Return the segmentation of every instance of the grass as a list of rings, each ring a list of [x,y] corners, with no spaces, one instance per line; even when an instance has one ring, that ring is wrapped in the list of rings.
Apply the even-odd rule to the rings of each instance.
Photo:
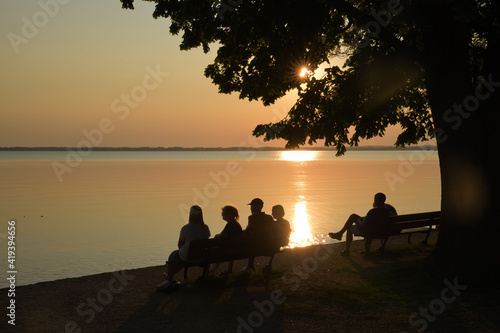
[[[434,244],[429,244],[422,242],[417,244],[405,245],[393,245],[386,249],[383,255],[391,257],[402,256],[419,255],[427,255],[432,252],[434,248]]]
[[[316,270],[305,277],[301,277],[300,283],[290,283],[282,278],[285,273],[290,274],[290,268],[274,269],[268,276],[261,269],[250,273],[238,273],[225,277],[210,277],[203,281],[189,281],[188,285],[190,289],[219,287],[245,290],[245,297],[261,300],[268,297],[270,288],[281,289],[286,300],[282,307],[276,307],[272,317],[275,323],[281,321],[293,325],[295,329],[307,331],[316,325],[323,325],[321,332],[352,331],[394,332],[409,331],[413,332],[422,327],[410,321],[410,316],[440,297],[446,285],[443,280],[453,281],[453,276],[445,275],[442,270],[429,266],[425,260],[432,250],[434,246],[420,243],[413,245],[392,245],[384,252],[362,257],[354,253],[352,257],[331,256],[329,260],[319,262]],[[452,326],[458,329],[474,316],[479,309],[482,313],[487,310],[489,322],[484,326],[491,325],[496,315],[491,315],[495,306],[486,307],[485,299],[496,300],[497,292],[489,298],[482,295],[472,299],[461,296],[456,303],[446,305],[446,309],[436,322],[428,323],[433,331],[446,331],[447,327]],[[251,314],[255,309],[250,301],[249,306],[242,312]],[[296,274],[287,277],[298,279]]]
[[[426,274],[430,271],[423,259],[431,252],[433,247],[425,244],[393,246],[384,253],[376,253],[365,258],[368,262],[372,261],[375,265],[367,265],[363,267],[356,267],[356,261],[345,259],[345,264],[335,268],[335,281],[324,281],[320,284],[312,284],[295,291],[291,290],[286,293],[289,300],[285,308],[286,314],[298,318],[307,318],[325,319],[330,317],[332,313],[341,313],[344,319],[352,317],[352,320],[361,319],[374,323],[377,327],[396,325],[403,327],[408,325],[409,315],[422,305],[439,296],[443,286],[443,278],[432,274]]]

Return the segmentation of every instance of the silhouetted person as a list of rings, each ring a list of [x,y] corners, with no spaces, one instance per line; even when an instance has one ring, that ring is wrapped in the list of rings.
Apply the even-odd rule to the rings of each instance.
[[[189,246],[191,241],[210,238],[210,231],[208,226],[204,223],[202,210],[200,206],[195,205],[190,208],[188,223],[181,228],[180,235],[178,242],[178,250],[173,251],[168,258],[167,269],[167,273],[164,274],[166,280],[156,288],[160,291],[169,291],[175,288],[179,284],[173,279],[175,274],[183,268],[185,263],[197,262],[203,258],[189,260],[188,257]]]
[[[275,220],[274,226],[275,232],[275,236],[280,247],[283,246],[287,246],[289,242],[289,238],[291,233],[290,223],[284,217],[285,213],[284,209],[282,205],[276,205],[272,207],[272,215]]]
[[[260,198],[255,198],[247,205],[250,205],[251,214],[248,218],[248,224],[245,230],[245,234],[247,235],[249,242],[252,242],[264,238],[264,240],[273,238],[274,231],[273,228],[274,220],[271,215],[266,214],[262,211],[264,203]],[[250,256],[247,266],[244,270],[254,270],[254,258]]]
[[[227,222],[226,226],[224,228],[221,233],[214,236],[214,238],[228,239],[228,245],[230,245],[231,239],[242,235],[243,231],[241,226],[239,222],[239,213],[236,207],[232,205],[226,205],[222,208],[221,213],[223,220]],[[211,265],[210,272],[212,275],[219,265],[218,263]],[[228,274],[232,272],[233,265],[233,261],[229,261],[228,268],[227,272]]]
[[[390,216],[397,215],[395,208],[389,204],[385,204],[386,198],[385,194],[381,193],[377,193],[374,197],[373,208],[369,210],[365,217],[361,217],[356,214],[351,214],[342,229],[335,233],[329,233],[330,237],[337,240],[341,240],[344,232],[347,232],[346,241],[346,249],[340,253],[344,255],[349,255],[350,251],[350,246],[353,239],[353,234],[365,237],[365,249],[362,253],[370,252],[372,238],[369,236],[376,231],[379,226],[378,222],[383,219],[386,219]]]

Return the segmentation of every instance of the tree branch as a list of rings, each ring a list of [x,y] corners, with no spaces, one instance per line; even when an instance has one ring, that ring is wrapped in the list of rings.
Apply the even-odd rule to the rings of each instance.
[[[423,58],[420,52],[415,48],[402,41],[398,38],[386,27],[381,26],[381,30],[377,37],[378,38],[384,41],[392,47],[397,51],[402,53],[420,62],[421,62]],[[340,12],[348,17],[349,21],[356,20],[362,26],[366,26],[371,23],[376,21],[375,17],[372,16],[363,12],[347,1],[343,0],[338,0],[333,3],[333,6]]]
[[[134,9],[134,8],[133,4],[134,0],[120,0],[122,4],[122,8],[125,9]]]

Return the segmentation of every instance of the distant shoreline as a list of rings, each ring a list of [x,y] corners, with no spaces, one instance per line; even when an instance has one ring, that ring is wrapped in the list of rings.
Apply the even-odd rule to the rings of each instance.
[[[155,151],[239,151],[243,150],[272,151],[284,151],[288,149],[280,147],[198,147],[119,147],[93,147],[91,151],[144,151],[148,152]],[[397,148],[393,146],[373,146],[349,147],[348,150],[357,151],[384,151],[407,150],[437,150],[437,147],[433,145],[427,145],[423,146],[414,146],[403,148]],[[0,147],[0,151],[58,151],[77,150],[80,148],[72,147]],[[327,151],[336,151],[335,147],[302,147],[298,150]]]

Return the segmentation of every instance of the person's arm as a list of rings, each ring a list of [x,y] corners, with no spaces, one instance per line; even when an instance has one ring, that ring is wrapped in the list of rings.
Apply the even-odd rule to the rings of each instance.
[[[375,212],[375,208],[369,210],[365,217],[362,218],[365,224],[366,223],[372,223],[374,219]]]
[[[178,248],[180,249],[185,243],[185,236],[184,236],[186,228],[184,227],[182,228],[181,229],[180,234],[178,242]]]
[[[184,241],[180,236],[178,242],[178,246],[179,250],[185,243],[185,239]]]
[[[389,204],[385,204],[386,209],[389,211],[389,216],[397,216],[398,214],[396,210],[393,206]]]
[[[245,227],[245,232],[247,232],[251,231],[253,227],[252,222],[251,216],[249,216],[248,219],[248,223],[246,229]]]
[[[364,228],[371,225],[373,221],[373,219],[374,209],[370,209],[365,216],[360,218],[359,220],[359,224]]]
[[[231,233],[230,226],[230,225],[228,222],[225,227],[223,229],[220,234],[217,235],[213,238],[221,237],[219,238],[229,238],[229,234]]]

